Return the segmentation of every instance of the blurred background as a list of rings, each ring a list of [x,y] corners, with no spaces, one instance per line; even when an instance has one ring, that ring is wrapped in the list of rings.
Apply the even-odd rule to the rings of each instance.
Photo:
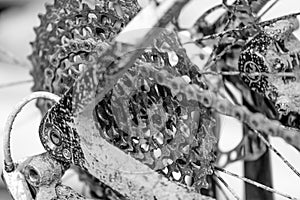
[[[2,133],[6,119],[13,107],[24,97],[30,94],[32,84],[29,73],[31,66],[26,57],[31,53],[31,48],[29,42],[34,40],[35,36],[32,28],[39,25],[38,13],[45,13],[44,4],[46,0],[0,0],[0,137],[0,159],[2,163],[3,157]],[[12,147],[14,160],[45,152],[38,138],[38,127],[41,116],[33,101],[21,113],[15,121],[12,136]],[[300,187],[300,179],[275,156],[271,152],[273,182],[274,188],[291,195],[300,198],[299,185]],[[239,142],[242,136],[241,124],[234,119],[223,117],[221,125],[222,129],[221,142],[220,141],[222,150],[229,150],[235,147]],[[180,21],[185,26],[191,26],[197,18],[206,10],[217,3],[221,3],[221,0],[194,0],[191,4],[186,7]],[[300,7],[300,0],[282,0],[263,17],[268,19],[290,13],[299,11]],[[288,160],[300,171],[300,156],[299,152],[289,146],[283,141],[277,138],[271,138],[271,142],[284,156]],[[240,181],[231,177],[222,174],[224,178],[239,195],[243,198],[244,184]],[[238,174],[243,175],[243,162],[237,162],[228,166],[227,169]],[[2,180],[0,180],[0,200],[6,200],[10,199],[4,187]],[[13,85],[13,83],[24,80],[24,84]],[[276,199],[285,199],[275,195]],[[11,58],[17,59],[12,63]],[[295,35],[300,36],[299,31]],[[2,165],[1,163],[0,168],[2,171]]]

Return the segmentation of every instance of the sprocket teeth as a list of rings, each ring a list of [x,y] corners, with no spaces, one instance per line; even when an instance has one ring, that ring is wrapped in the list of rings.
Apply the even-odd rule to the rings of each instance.
[[[40,33],[39,32],[39,31],[38,27],[34,27],[33,29],[36,34]]]
[[[95,7],[95,11],[98,11],[103,10],[104,7],[99,5],[96,5]]]
[[[44,21],[44,15],[42,13],[38,13],[38,18],[41,20],[39,21]]]
[[[83,3],[82,6],[82,11],[89,11],[90,9],[89,5],[85,3]]]
[[[45,5],[46,12],[48,12],[52,11],[53,7],[53,5],[46,2]]]
[[[32,61],[33,57],[34,56],[30,55],[26,57],[28,58],[27,59],[31,61]],[[30,45],[33,46],[33,44]]]

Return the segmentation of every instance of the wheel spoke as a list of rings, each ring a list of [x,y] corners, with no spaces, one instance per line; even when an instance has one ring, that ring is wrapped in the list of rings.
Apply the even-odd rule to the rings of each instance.
[[[270,144],[270,142],[268,142],[260,132],[256,130],[253,130],[250,126],[249,128],[250,130],[257,134],[257,135],[267,147],[273,151],[287,166],[300,178],[300,174],[298,170],[287,160],[283,157],[281,153]]]
[[[234,191],[224,179],[216,173],[213,174],[218,178],[216,179],[219,179],[222,184],[229,190],[227,191],[231,191],[229,192],[236,198],[234,199],[240,200],[239,196],[234,192]],[[224,194],[226,193],[222,190]]]
[[[265,190],[279,195],[285,197],[289,199],[296,200],[300,200],[300,199],[293,197],[289,195],[276,190],[267,186],[252,180],[245,177],[243,177],[228,171],[224,169],[220,168],[216,166],[213,168],[218,171],[222,172],[239,179],[244,181],[245,182],[249,184],[251,184],[257,187]]]
[[[218,188],[223,195],[226,200],[230,200],[230,199],[224,190],[224,189],[220,184],[216,177],[213,177],[215,183],[217,188]]]

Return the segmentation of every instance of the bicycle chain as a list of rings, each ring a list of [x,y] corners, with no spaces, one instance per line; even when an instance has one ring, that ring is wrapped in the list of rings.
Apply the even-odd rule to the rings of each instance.
[[[210,91],[204,90],[195,84],[190,84],[185,81],[181,77],[177,77],[172,75],[165,71],[152,71],[148,68],[143,67],[143,70],[147,71],[150,76],[155,78],[158,83],[169,88],[176,95],[180,94],[188,100],[193,100],[197,101],[202,105],[208,108],[210,108],[222,114],[233,117],[249,125],[252,129],[260,131],[274,137],[280,137],[288,143],[298,149],[300,149],[300,144],[299,140],[300,136],[298,130],[282,126],[281,123],[276,120],[271,120],[267,118],[263,114],[259,113],[253,113],[246,108],[245,106],[235,105],[231,103],[226,99],[220,97],[216,94]]]

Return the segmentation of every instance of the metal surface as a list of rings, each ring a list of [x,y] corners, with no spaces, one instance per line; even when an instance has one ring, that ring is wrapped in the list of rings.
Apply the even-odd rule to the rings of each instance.
[[[94,63],[85,71],[84,75],[64,97],[61,104],[50,110],[42,125],[40,134],[43,144],[53,157],[66,167],[70,164],[75,164],[90,172],[93,176],[98,177],[106,183],[111,184],[113,188],[136,199],[141,198],[141,193],[145,199],[157,198],[162,200],[167,190],[171,191],[173,198],[207,198],[197,194],[190,188],[169,180],[138,162],[133,158],[121,151],[106,140],[95,119],[94,106],[104,98],[104,94],[116,83],[114,79],[119,79],[136,58],[133,51],[139,55],[145,46],[139,44],[146,40],[146,46],[151,43],[151,37],[161,31],[157,30],[151,31],[147,30],[129,39],[135,39],[129,42],[125,37],[121,40],[122,35],[109,47],[105,48],[99,60]],[[296,130],[286,128],[274,121],[266,119],[264,115],[257,114],[245,106],[241,107],[232,104],[217,95],[210,95],[194,84],[188,85],[180,77],[172,76],[165,71],[153,70],[154,66],[142,66],[140,70],[145,75],[167,88],[171,89],[172,94],[182,94],[182,98],[198,102],[215,111],[232,116],[246,123],[253,128],[264,131],[273,136],[282,136],[290,143],[299,148],[299,144],[296,139],[300,137]],[[38,191],[41,198],[46,194],[57,195],[59,199],[85,199],[70,188],[60,185],[53,187]],[[250,171],[248,166],[258,168],[269,167],[268,155],[258,162],[245,163],[245,170],[251,178],[270,185],[269,173],[264,176],[254,170]],[[27,165],[21,173],[25,174],[26,182],[35,187],[40,187],[39,181],[30,176],[32,168],[38,174],[43,174],[44,182],[51,183],[45,179],[49,178],[49,173],[38,169],[39,164],[35,163],[31,165]],[[246,190],[253,192],[250,196],[246,194],[247,198],[272,198],[261,191],[255,190],[246,186]],[[156,11],[154,7],[145,17],[152,17],[148,14]],[[160,17],[152,19],[163,23]],[[170,16],[177,13],[169,12]],[[124,51],[130,53],[124,56]],[[295,139],[291,141],[291,134]],[[62,145],[63,149],[56,148]],[[161,16],[167,13],[163,11]],[[113,62],[111,56],[116,59]],[[254,154],[258,157],[262,154]],[[40,159],[38,163],[44,163]],[[56,167],[50,167],[54,171]],[[265,172],[271,172],[264,168]],[[97,70],[102,67],[105,69]],[[152,158],[147,157],[148,161]],[[208,145],[213,143],[204,143]],[[58,175],[57,181],[61,175]]]

